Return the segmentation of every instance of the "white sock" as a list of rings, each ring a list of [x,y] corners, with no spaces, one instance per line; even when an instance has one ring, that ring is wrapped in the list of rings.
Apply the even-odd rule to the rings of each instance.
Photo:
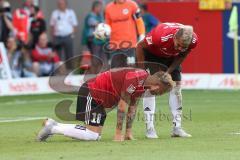
[[[170,107],[173,118],[173,121],[174,127],[181,127],[181,123],[182,111],[182,99],[181,86],[177,86],[175,87],[170,91],[169,98],[169,107]]]
[[[155,97],[154,95],[150,95],[152,94],[148,91],[146,91],[144,95],[143,101],[143,105],[145,120],[146,125],[147,129],[152,128],[154,128],[154,121],[155,107],[156,103],[155,105]]]
[[[79,125],[71,124],[66,124],[58,123],[57,125],[53,126],[52,131],[53,134],[60,134],[65,136],[68,137],[80,140],[92,140],[92,141],[100,139],[99,138],[99,134],[95,132],[89,130],[83,126]]]
[[[69,124],[57,123],[57,125],[52,128],[51,132],[54,134],[59,134],[64,135],[64,131],[70,128],[71,130],[71,128],[75,128],[76,126],[76,124]]]

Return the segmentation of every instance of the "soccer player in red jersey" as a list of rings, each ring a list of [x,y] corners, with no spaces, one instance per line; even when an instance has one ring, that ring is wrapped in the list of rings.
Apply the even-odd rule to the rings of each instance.
[[[80,87],[78,95],[76,115],[76,119],[80,121],[85,122],[85,126],[78,125],[74,124],[66,124],[58,123],[52,119],[46,119],[44,122],[44,126],[38,135],[37,140],[40,141],[44,141],[50,136],[55,134],[59,134],[68,137],[81,140],[99,140],[101,135],[102,129],[107,115],[106,112],[111,111],[116,106],[121,99],[125,101],[129,106],[127,115],[126,130],[124,139],[129,140],[133,140],[132,130],[131,130],[136,111],[136,103],[138,98],[147,90],[154,95],[160,95],[166,92],[171,90],[175,83],[172,80],[169,74],[166,79],[165,76],[166,74],[162,72],[158,72],[154,75],[150,75],[147,71],[141,69],[127,68],[121,68],[117,69],[113,69],[109,71],[101,73],[97,76],[89,80]],[[125,115],[124,108],[118,108],[122,114],[118,114],[118,123],[120,129],[122,126],[123,120]],[[164,75],[164,83],[162,80]],[[123,137],[120,141],[124,140]]]
[[[173,125],[172,137],[191,137],[191,135],[187,133],[183,130],[181,126],[182,106],[181,80],[181,64],[192,50],[197,46],[198,40],[197,35],[193,32],[193,27],[177,23],[162,23],[153,29],[145,38],[145,39],[138,43],[136,52],[137,60],[139,67],[149,69],[152,74],[158,72],[161,67],[161,64],[167,66],[166,73],[171,74],[172,78],[176,83],[176,85],[171,91],[169,95],[169,104],[172,114],[174,127]],[[145,116],[146,128],[146,137],[151,138],[158,138],[153,124],[155,109],[155,96],[151,96],[151,93],[144,93],[148,95],[143,100],[143,104]],[[143,64],[146,63],[146,65]]]
[[[106,5],[105,12],[105,18],[106,22],[111,28],[111,33],[109,45],[109,53],[111,61],[111,68],[125,67],[135,63],[136,61],[135,54],[136,46],[138,39],[141,40],[145,37],[145,28],[143,20],[140,13],[140,9],[136,2],[132,0],[112,0]],[[120,131],[117,126],[116,129],[115,140],[121,139],[121,135]],[[119,105],[121,108],[127,105],[123,102],[125,101],[121,101],[120,100]]]

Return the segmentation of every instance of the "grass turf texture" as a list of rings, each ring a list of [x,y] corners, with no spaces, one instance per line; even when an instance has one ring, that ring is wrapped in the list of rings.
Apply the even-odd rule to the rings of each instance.
[[[0,160],[56,160],[60,159],[73,160],[87,160],[98,159],[117,160],[121,159],[128,160],[149,160],[153,159],[174,160],[176,159],[181,160],[226,160],[237,160],[240,156],[240,135],[230,134],[236,132],[240,132],[240,127],[239,123],[240,119],[240,93],[236,91],[184,91],[184,111],[185,115],[184,122],[184,126],[187,131],[193,135],[193,138],[186,139],[176,138],[170,138],[171,124],[171,120],[168,119],[169,111],[167,103],[167,96],[159,97],[157,101],[157,113],[156,128],[159,135],[159,139],[151,140],[145,138],[145,126],[143,120],[142,108],[140,103],[134,127],[134,134],[137,141],[127,141],[120,143],[112,141],[114,133],[116,117],[116,112],[114,111],[109,114],[106,121],[101,141],[97,142],[85,142],[69,139],[62,136],[54,136],[45,143],[35,142],[35,136],[41,127],[42,120],[20,122],[0,123]],[[18,97],[1,97],[0,102],[0,120],[13,119],[21,117],[50,117],[55,118],[54,109],[55,105],[61,100],[66,99],[70,99],[74,100],[72,110],[75,110],[75,96],[55,95],[24,96]],[[161,108],[161,114],[158,112]]]

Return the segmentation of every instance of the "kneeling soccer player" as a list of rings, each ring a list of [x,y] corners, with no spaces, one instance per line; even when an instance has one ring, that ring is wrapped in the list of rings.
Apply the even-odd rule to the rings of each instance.
[[[150,91],[153,95],[160,95],[166,92],[170,91],[175,84],[172,80],[171,76],[168,74],[168,81],[162,80],[163,75],[167,75],[163,72],[158,72],[153,75],[149,75],[145,70],[132,68],[120,68],[116,69],[113,69],[109,71],[101,73],[94,78],[89,80],[82,85],[79,90],[77,102],[76,119],[80,121],[85,122],[84,126],[73,124],[64,124],[58,123],[52,119],[46,119],[44,122],[44,126],[37,136],[37,141],[44,141],[52,135],[59,134],[68,137],[80,140],[99,140],[101,136],[101,132],[107,115],[106,113],[114,108],[122,98],[129,106],[127,116],[127,122],[125,136],[125,140],[133,140],[132,131],[131,130],[136,111],[136,103],[138,98],[141,97],[146,90]],[[125,112],[123,108],[118,108],[118,113],[120,110],[122,114],[118,114],[118,118],[117,127],[122,127],[122,123]],[[120,141],[124,140],[123,137]]]

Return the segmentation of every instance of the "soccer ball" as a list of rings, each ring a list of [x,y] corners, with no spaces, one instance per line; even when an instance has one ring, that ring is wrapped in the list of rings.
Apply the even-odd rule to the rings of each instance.
[[[100,23],[100,25],[99,23],[95,29],[94,34],[95,38],[102,40],[104,40],[108,38],[109,37],[110,37],[111,32],[111,28],[108,24],[102,23]]]

